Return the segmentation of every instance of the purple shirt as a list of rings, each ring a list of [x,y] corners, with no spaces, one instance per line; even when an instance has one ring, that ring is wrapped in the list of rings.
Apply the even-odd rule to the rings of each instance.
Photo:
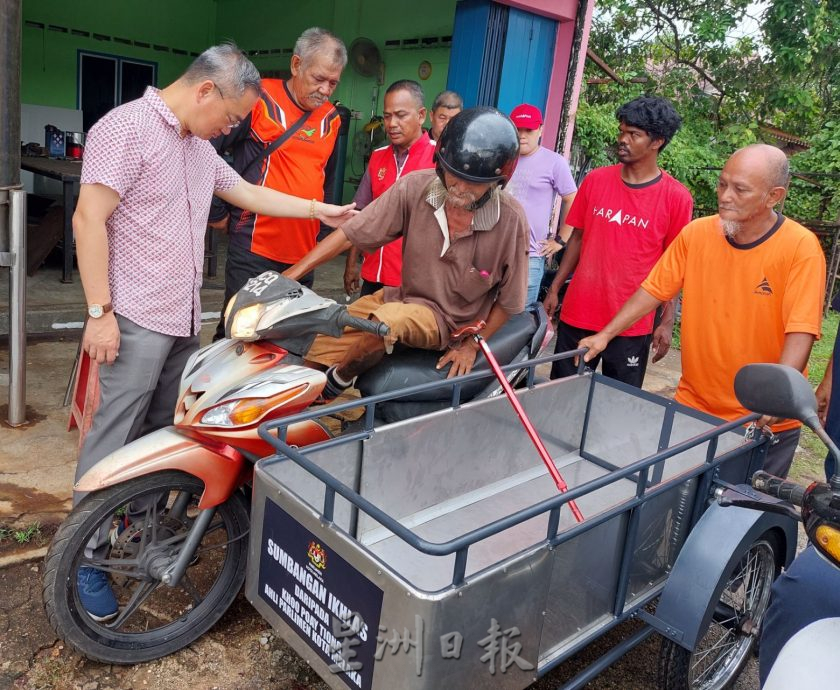
[[[214,191],[232,189],[242,179],[216,152],[209,142],[191,135],[182,138],[180,122],[160,97],[157,89],[149,87],[141,98],[113,109],[92,127],[87,137],[81,177],[81,184],[102,184],[117,192],[121,200],[106,223],[109,258],[109,286],[114,311],[144,328],[167,335],[188,336],[199,331],[201,323],[199,290],[202,280],[206,224]]]
[[[506,188],[521,204],[525,210],[530,230],[529,252],[531,256],[539,256],[540,242],[550,236],[550,224],[555,195],[565,196],[578,191],[566,160],[555,152],[540,146],[532,155],[519,157],[515,171]]]

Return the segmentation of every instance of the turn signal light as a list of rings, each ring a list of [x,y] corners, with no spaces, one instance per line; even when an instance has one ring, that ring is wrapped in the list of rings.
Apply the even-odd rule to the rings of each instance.
[[[816,543],[824,553],[832,559],[835,564],[840,564],[840,531],[826,524],[817,527],[815,531],[814,539]]]
[[[271,410],[296,397],[307,388],[309,384],[303,384],[284,391],[268,398],[252,399],[244,399],[237,403],[229,414],[230,421],[235,426],[247,425],[259,419]]]

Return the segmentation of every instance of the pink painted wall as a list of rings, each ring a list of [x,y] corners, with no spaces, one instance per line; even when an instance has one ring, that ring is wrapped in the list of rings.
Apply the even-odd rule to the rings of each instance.
[[[579,0],[494,0],[499,3],[558,20],[558,25],[553,64],[544,116],[543,144],[552,149],[557,141],[562,113],[564,93],[569,68],[571,46],[574,34],[575,19],[579,8]],[[574,114],[577,109],[582,83],[585,60],[583,56],[578,63],[574,79],[573,93],[569,105],[573,114],[569,119],[564,154],[568,157],[571,147],[571,138],[574,128]],[[594,0],[590,0],[587,5],[580,50],[584,56],[588,45]]]
[[[574,20],[578,7],[578,0],[493,0],[501,4],[511,6],[519,9],[555,19],[566,20]]]

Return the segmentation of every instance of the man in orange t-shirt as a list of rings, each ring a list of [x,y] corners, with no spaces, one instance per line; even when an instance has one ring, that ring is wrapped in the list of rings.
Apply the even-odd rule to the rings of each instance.
[[[789,177],[788,161],[780,150],[763,144],[749,146],[730,156],[718,180],[718,215],[695,220],[684,228],[635,293],[601,332],[581,340],[579,346],[589,348],[584,360],[597,356],[612,338],[654,308],[683,291],[682,328],[682,374],[675,397],[678,402],[730,421],[749,413],[738,402],[733,389],[734,376],[743,365],[756,362],[779,362],[804,372],[814,340],[820,333],[826,267],[823,251],[813,233],[773,209],[784,198]],[[796,421],[762,417],[757,424],[770,427],[776,440],[769,450],[763,468],[776,476],[787,476],[802,426]]]

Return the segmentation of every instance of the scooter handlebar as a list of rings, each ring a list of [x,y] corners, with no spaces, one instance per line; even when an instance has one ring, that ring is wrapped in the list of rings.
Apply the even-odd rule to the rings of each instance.
[[[344,327],[350,327],[359,330],[371,333],[378,336],[383,337],[387,336],[390,331],[389,327],[384,323],[367,319],[358,318],[351,315],[345,311],[341,315],[338,320],[340,325]]]
[[[752,484],[753,488],[764,493],[788,502],[801,508],[806,490],[806,489],[798,484],[786,481],[780,478],[763,471],[757,471],[752,478]]]

